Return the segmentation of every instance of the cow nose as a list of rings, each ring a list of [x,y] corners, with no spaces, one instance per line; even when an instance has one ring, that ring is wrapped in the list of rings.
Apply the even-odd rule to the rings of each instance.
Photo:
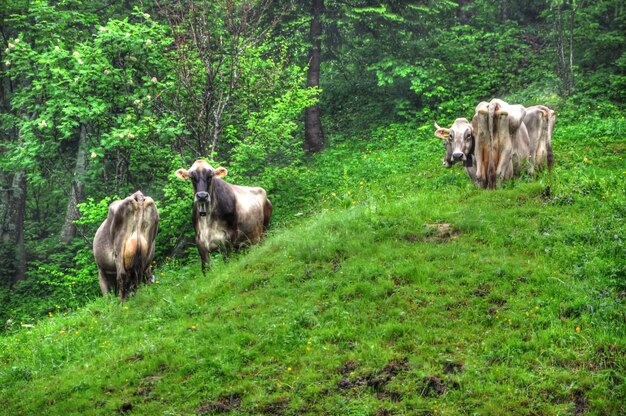
[[[463,153],[461,152],[454,152],[453,155],[452,155],[455,160],[458,160],[462,158],[463,157]]]
[[[201,191],[203,192],[197,192],[196,195],[197,200],[202,201],[204,201],[208,200],[209,196],[209,193],[207,192]]]

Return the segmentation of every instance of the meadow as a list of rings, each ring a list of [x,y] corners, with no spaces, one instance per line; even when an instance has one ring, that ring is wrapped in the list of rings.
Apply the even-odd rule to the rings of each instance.
[[[122,306],[117,298],[98,298],[80,308],[50,310],[47,317],[33,324],[14,322],[0,338],[0,414],[13,415],[217,415],[618,415],[626,413],[626,221],[625,121],[621,114],[590,114],[559,118],[553,139],[556,162],[553,172],[511,181],[495,192],[475,189],[461,168],[446,170],[441,164],[443,146],[430,125],[396,124],[374,130],[366,139],[332,137],[328,150],[312,158],[306,168],[277,182],[272,199],[279,215],[264,242],[227,260],[215,255],[212,270],[203,277],[196,254],[186,259],[159,259],[156,284],[143,287]]]

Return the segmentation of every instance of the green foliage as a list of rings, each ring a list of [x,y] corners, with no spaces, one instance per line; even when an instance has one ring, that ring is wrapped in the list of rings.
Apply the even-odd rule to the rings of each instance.
[[[50,156],[60,149],[64,141],[76,139],[80,125],[88,125],[89,141],[87,151],[92,161],[90,174],[96,179],[106,175],[107,163],[119,163],[121,154],[125,156],[129,177],[140,178],[147,167],[155,167],[168,156],[167,147],[180,132],[180,126],[172,114],[164,114],[160,109],[165,95],[172,86],[172,72],[166,49],[172,41],[165,34],[166,28],[151,20],[148,14],[137,12],[129,19],[108,21],[106,25],[95,28],[92,36],[81,39],[69,39],[60,33],[43,43],[30,38],[30,32],[10,41],[7,56],[10,67],[8,74],[25,85],[12,96],[15,126],[20,132],[20,141],[12,143],[3,160],[5,167],[28,170],[32,181],[42,181],[41,172],[50,167]],[[62,19],[66,17],[62,10],[55,19]],[[61,30],[53,24],[50,30]],[[115,190],[119,191],[122,184],[118,183]],[[27,117],[16,117],[23,113]]]

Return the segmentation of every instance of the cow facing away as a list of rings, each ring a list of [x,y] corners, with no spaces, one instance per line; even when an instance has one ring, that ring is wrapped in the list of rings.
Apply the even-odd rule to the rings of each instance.
[[[552,135],[556,120],[556,112],[543,105],[537,105],[526,108],[526,113],[524,119],[524,123],[526,126],[529,134],[531,155],[533,166],[540,171],[545,165],[551,171],[554,161],[552,146]]]
[[[113,289],[114,293],[119,293],[122,302],[143,283],[152,283],[154,279],[150,266],[154,257],[155,243],[158,227],[159,216],[153,199],[137,191],[132,195],[122,200],[113,201],[110,205],[107,217],[98,229],[95,235],[93,245],[94,256],[98,269],[99,281],[102,292],[104,296]]]
[[[204,160],[196,160],[189,170],[179,169],[174,174],[179,178],[184,180],[191,179],[194,192],[194,200],[192,212],[192,222],[195,229],[195,240],[201,260],[203,274],[210,265],[210,252],[217,250],[231,251],[230,249],[260,242],[269,224],[272,211],[272,204],[267,198],[266,192],[263,188],[242,186],[230,184],[221,179],[227,174],[227,170],[222,167],[214,168]]]
[[[494,189],[499,181],[508,179],[518,174],[525,160],[530,160],[530,141],[527,129],[523,121],[526,114],[525,108],[520,105],[511,105],[499,99],[494,99],[489,102],[482,102],[476,107],[476,111],[472,121],[475,141],[476,181],[481,188]],[[533,167],[529,164],[529,172],[533,174]]]

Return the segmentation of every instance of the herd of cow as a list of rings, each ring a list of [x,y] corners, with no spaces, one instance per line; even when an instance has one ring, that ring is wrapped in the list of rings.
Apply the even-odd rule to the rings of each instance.
[[[435,122],[435,135],[445,140],[446,152],[443,163],[447,168],[462,160],[468,174],[478,187],[494,189],[498,182],[516,176],[525,164],[530,174],[546,166],[550,171],[553,163],[551,139],[556,117],[554,111],[544,106],[524,107],[520,105],[511,105],[498,99],[481,103],[477,107],[471,123],[465,118],[457,118],[449,129],[439,127]],[[191,180],[194,192],[192,222],[195,229],[195,240],[201,260],[203,274],[209,264],[209,253],[216,250],[228,251],[245,245],[257,243],[261,240],[269,224],[272,212],[272,205],[263,188],[233,185],[221,180],[228,173],[224,167],[214,168],[204,160],[196,160],[189,169],[179,169],[174,173],[179,179]],[[106,220],[99,227],[94,238],[93,249],[98,271],[100,287],[104,296],[111,291],[118,293],[122,302],[141,284],[154,282],[151,266],[155,252],[155,240],[158,228],[159,216],[153,199],[138,191],[125,199],[111,202]]]
[[[554,161],[552,150],[552,134],[557,116],[554,111],[545,106],[539,105],[526,108],[521,105],[511,105],[499,99],[494,99],[489,102],[481,102],[476,108],[471,123],[465,118],[457,118],[449,129],[439,127],[435,122],[435,135],[445,140],[446,152],[443,163],[448,168],[458,162],[463,161],[467,173],[478,187],[490,189],[495,188],[499,182],[518,175],[524,166],[531,175],[546,166],[550,171]]]

